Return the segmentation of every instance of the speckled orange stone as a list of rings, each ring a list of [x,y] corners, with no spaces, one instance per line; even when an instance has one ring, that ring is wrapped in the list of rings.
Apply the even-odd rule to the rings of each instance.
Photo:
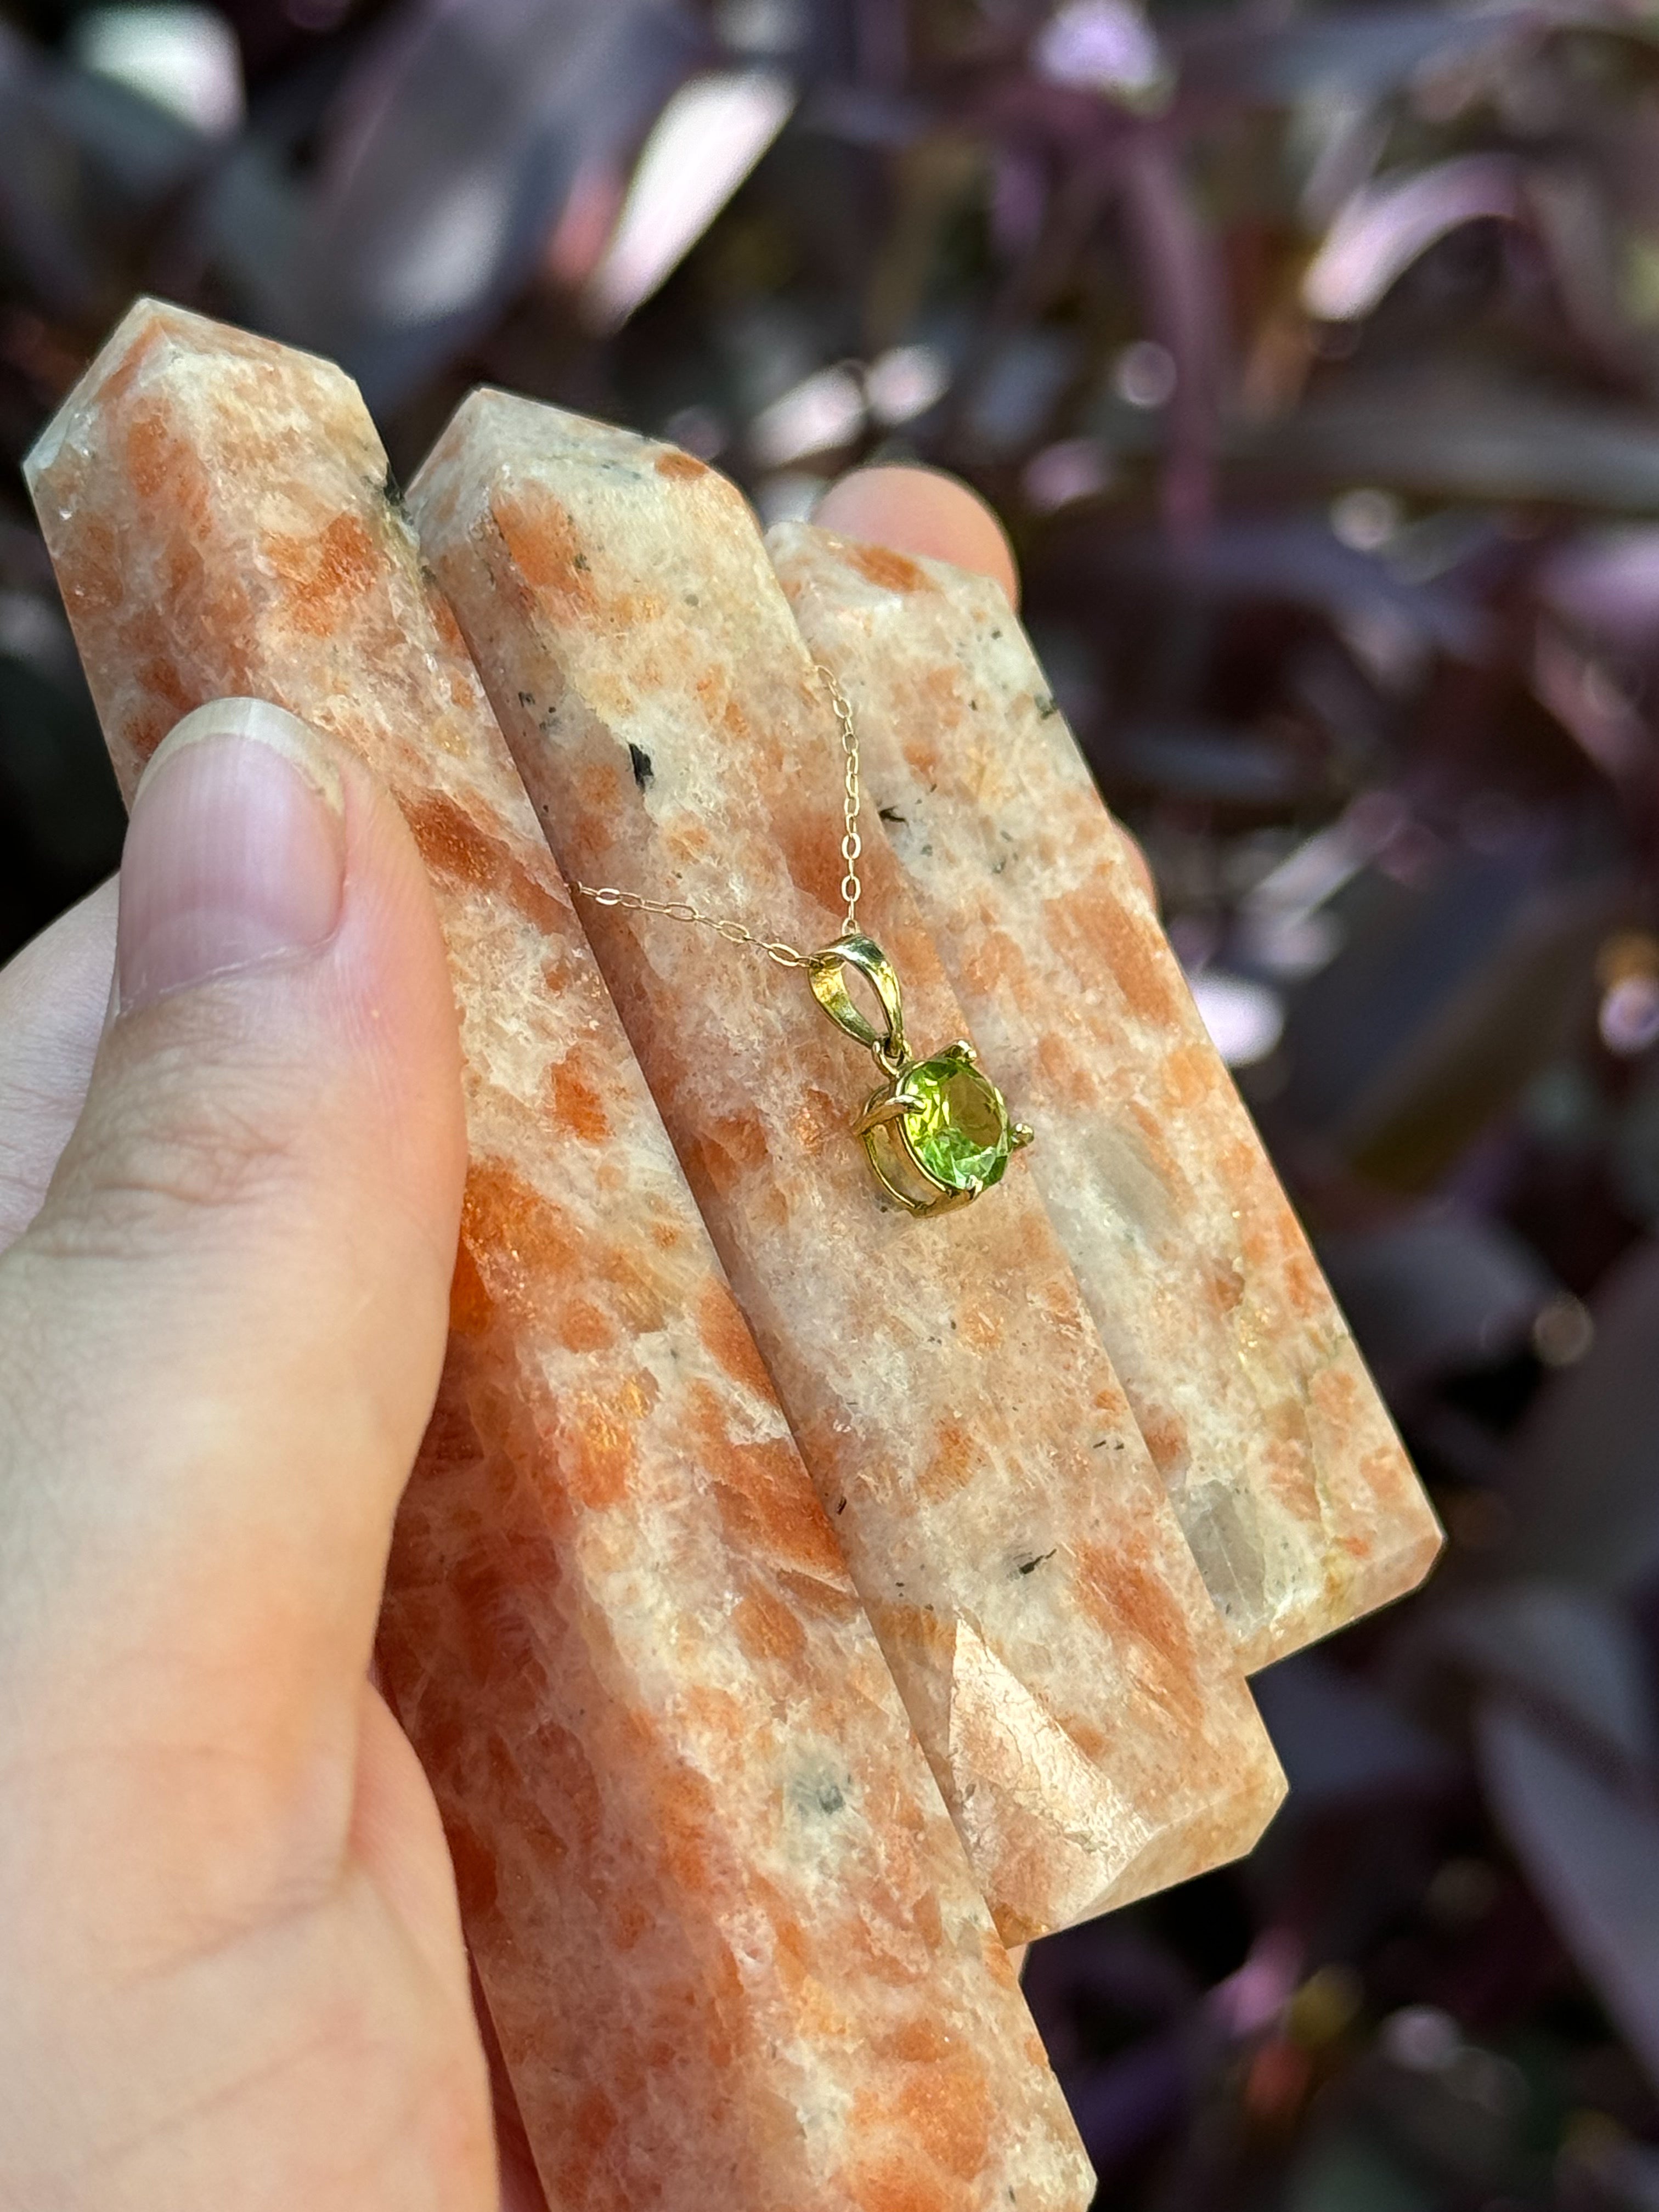
[[[1270,1746],[1034,1185],[1018,1160],[997,1189],[963,1212],[922,1221],[884,1205],[849,1124],[877,1080],[872,1060],[826,1020],[799,975],[682,922],[581,907],[607,979],[1001,1929],[1022,1941],[1216,1863],[1253,1842],[1283,1788]],[[809,948],[839,934],[842,762],[836,724],[745,505],[728,483],[672,448],[488,392],[462,406],[410,495],[426,551],[449,595],[556,852],[571,878],[687,899]],[[933,1049],[964,1033],[962,1013],[891,855],[872,823],[860,916],[905,978],[912,1048]]]
[[[837,673],[858,713],[867,789],[981,1044],[1042,1133],[1029,1160],[1212,1596],[1249,1668],[1264,1665],[1417,1585],[1441,1543],[1437,1522],[1097,793],[1092,777],[1000,589],[988,580],[792,525],[772,534],[772,557],[811,649]]]
[[[1012,2205],[1083,2212],[1091,2178],[1012,1975],[448,611],[425,576],[357,392],[332,366],[148,303],[125,321],[32,457],[31,483],[112,752],[126,787],[177,715],[226,691],[270,696],[353,746],[389,783],[429,862],[462,1009],[471,1163],[442,1393],[395,1538],[380,1650],[392,1692],[441,1799],[474,1951],[550,2203],[564,2212],[1003,2212]]]

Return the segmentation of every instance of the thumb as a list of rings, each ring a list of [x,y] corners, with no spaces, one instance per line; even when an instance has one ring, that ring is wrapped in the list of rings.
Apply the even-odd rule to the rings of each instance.
[[[360,766],[280,708],[230,700],[187,716],[154,757],[137,793],[121,875],[115,996],[82,1113],[37,1220],[0,1261],[0,1674],[11,1694],[0,1733],[17,1723],[83,1745],[89,1728],[114,1741],[234,1748],[270,1802],[247,1808],[346,1822],[356,1730],[392,1516],[431,1407],[441,1360],[465,1153],[454,1005],[434,908],[417,853],[392,803]]]

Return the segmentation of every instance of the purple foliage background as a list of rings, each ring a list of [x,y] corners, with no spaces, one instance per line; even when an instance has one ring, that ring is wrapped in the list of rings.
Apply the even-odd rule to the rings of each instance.
[[[1146,844],[1173,938],[1449,1526],[1449,1554],[1427,1593],[1259,1680],[1292,1800],[1253,1860],[1035,1950],[1027,1986],[1113,2206],[1159,2212],[1655,2212],[1659,2206],[1659,20],[1633,4],[1301,6],[1287,0],[1138,10],[1126,0],[303,0],[230,6],[246,110],[208,131],[100,71],[86,10],[44,0],[0,16],[0,443],[14,464],[135,289],[155,289],[341,357],[361,380],[405,470],[469,384],[485,378],[678,439],[735,474],[768,517],[803,512],[834,472],[866,458],[921,459],[961,472],[1000,507],[1025,566],[1028,619],[1109,801]],[[15,467],[0,489],[0,956],[115,864],[121,816]],[[605,242],[646,140],[677,91],[714,81],[789,120],[652,296],[605,307]],[[720,162],[681,139],[655,219]]]

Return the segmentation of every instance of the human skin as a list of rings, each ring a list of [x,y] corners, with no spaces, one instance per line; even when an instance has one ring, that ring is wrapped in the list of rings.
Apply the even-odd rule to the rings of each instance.
[[[538,2212],[543,2202],[506,2118],[500,2150],[444,1838],[419,1765],[368,1674],[388,1537],[439,1379],[464,1164],[458,1044],[445,955],[421,864],[396,809],[362,768],[276,710],[225,702],[188,719],[155,756],[137,799],[122,872],[0,971],[0,2212]],[[948,478],[889,469],[860,472],[832,489],[819,518],[842,534],[956,560],[1015,586],[1006,542],[987,509]]]

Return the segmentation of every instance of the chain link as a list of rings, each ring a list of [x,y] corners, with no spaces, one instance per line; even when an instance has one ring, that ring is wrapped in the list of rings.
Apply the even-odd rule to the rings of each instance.
[[[839,890],[847,905],[842,933],[850,935],[855,931],[861,884],[857,867],[863,848],[858,826],[860,806],[860,769],[859,740],[852,706],[834,672],[823,664],[815,664],[815,672],[824,684],[839,725],[844,756],[844,833],[841,848],[845,871]],[[612,886],[594,887],[578,882],[572,887],[577,894],[601,906],[673,919],[709,928],[729,944],[755,947],[783,968],[805,969],[809,962],[797,949],[781,940],[762,939],[736,920],[717,918],[687,901],[653,901],[638,893]]]
[[[655,902],[636,893],[609,886],[594,888],[579,882],[572,886],[575,892],[600,906],[666,917],[708,927],[730,944],[755,946],[782,967],[805,969],[808,961],[794,948],[781,940],[763,940],[738,921],[716,918],[688,902]]]
[[[846,870],[840,889],[847,908],[842,933],[851,935],[856,928],[857,908],[862,888],[856,866],[863,851],[858,825],[860,804],[860,757],[858,735],[850,702],[833,672],[822,664],[815,664],[816,672],[824,683],[840,726],[845,760],[844,792],[845,832],[841,848]]]

